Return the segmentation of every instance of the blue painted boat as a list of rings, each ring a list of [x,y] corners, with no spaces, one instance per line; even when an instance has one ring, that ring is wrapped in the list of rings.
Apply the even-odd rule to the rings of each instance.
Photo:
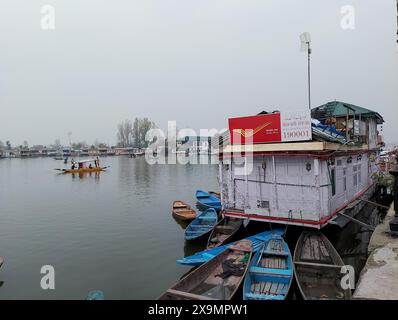
[[[289,292],[293,276],[293,270],[292,257],[288,246],[280,235],[274,235],[267,241],[265,241],[261,249],[257,251],[252,260],[245,278],[243,289],[243,300],[284,300]]]
[[[216,209],[211,208],[204,211],[189,224],[185,231],[185,240],[192,240],[201,238],[209,234],[216,225],[218,220]]]
[[[197,190],[196,192],[196,196],[198,203],[202,206],[206,208],[212,208],[218,211],[221,210],[221,199],[216,196],[205,191],[201,190]]]
[[[95,291],[90,291],[87,296],[86,299],[87,300],[104,300],[104,296],[103,292],[98,290],[93,290]]]
[[[210,260],[228,248],[232,245],[236,244],[239,241],[236,241],[225,245],[206,250],[198,252],[196,254],[177,260],[177,264],[196,266],[200,265]],[[246,238],[246,240],[252,241],[253,248],[253,252],[257,252],[263,246],[264,242],[271,238],[272,235],[278,235],[282,236],[284,233],[284,229],[273,229],[275,230],[262,232],[252,236]]]

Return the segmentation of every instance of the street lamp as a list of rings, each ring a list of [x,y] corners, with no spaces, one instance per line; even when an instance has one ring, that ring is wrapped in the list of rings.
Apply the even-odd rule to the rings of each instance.
[[[311,48],[311,38],[309,33],[307,32],[305,32],[300,35],[301,48],[299,49],[304,52],[305,51],[307,51],[308,61],[308,98],[309,108],[311,111],[311,85],[310,66],[310,56],[312,51]]]

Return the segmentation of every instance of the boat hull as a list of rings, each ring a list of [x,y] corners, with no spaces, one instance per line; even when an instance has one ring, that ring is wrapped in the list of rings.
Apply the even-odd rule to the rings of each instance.
[[[65,169],[64,168],[63,173],[68,174],[85,173],[95,172],[99,172],[104,171],[104,168],[100,168],[102,167],[98,168],[92,168],[74,169]]]
[[[343,261],[327,237],[320,232],[310,232],[304,231],[297,242],[294,254],[294,272],[297,284],[304,300],[347,300],[351,299],[351,289],[343,290],[340,284],[340,280],[343,275],[340,270],[344,265]]]
[[[227,248],[237,243],[237,241],[229,244],[224,245],[214,248],[198,252],[193,255],[182,258],[177,260],[178,264],[194,266],[200,265],[212,259],[216,256],[222,252]],[[262,246],[263,242],[269,239],[273,235],[284,235],[284,229],[272,229],[274,230],[262,232],[258,234],[246,238],[243,240],[251,240],[253,247],[253,252],[257,252]]]
[[[182,201],[178,200],[173,202],[173,207],[172,211],[174,218],[184,221],[190,221],[196,218],[197,215],[195,211],[189,205]]]
[[[197,201],[199,205],[207,209],[212,208],[218,211],[222,210],[221,209],[221,200],[216,196],[204,191],[200,190],[199,189],[196,193],[196,195]]]
[[[230,247],[225,249],[213,259],[204,264],[187,275],[164,293],[157,299],[161,300],[229,300],[233,298],[237,292],[245,276],[252,254],[252,245],[251,241],[243,240]],[[229,267],[235,266],[240,271],[236,272],[226,272],[226,263],[234,261]]]
[[[214,208],[210,208],[198,215],[188,226],[185,231],[185,240],[197,240],[202,239],[210,234],[210,233],[217,223],[217,213]]]
[[[288,246],[281,236],[277,235],[272,237],[264,243],[263,249],[257,251],[252,260],[245,278],[243,289],[243,300],[285,300],[289,291],[293,276],[292,257]]]

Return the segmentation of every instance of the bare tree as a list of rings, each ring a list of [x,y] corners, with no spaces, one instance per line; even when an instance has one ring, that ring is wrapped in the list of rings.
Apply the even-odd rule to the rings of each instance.
[[[118,145],[121,147],[126,147],[131,146],[132,126],[132,125],[131,121],[126,119],[126,120],[118,124],[117,131]]]
[[[149,130],[155,128],[155,124],[147,118],[139,119],[141,118],[135,118],[133,128],[132,134],[133,138],[134,146],[138,148],[144,148],[148,146],[149,142],[144,139],[146,135]]]

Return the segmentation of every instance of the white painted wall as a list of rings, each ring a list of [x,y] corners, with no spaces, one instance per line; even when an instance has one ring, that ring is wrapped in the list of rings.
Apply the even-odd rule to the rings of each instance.
[[[247,177],[243,175],[236,175],[235,169],[243,170],[242,157],[235,160],[225,159],[220,163],[222,167],[220,171],[222,195],[225,209],[235,209],[242,210],[248,214],[318,221],[327,216],[340,207],[350,201],[368,186],[371,180],[369,176],[369,156],[365,153],[360,157],[352,156],[352,163],[347,162],[348,156],[335,158],[334,164],[328,165],[328,161],[310,157],[262,156],[253,157],[253,169]],[[329,172],[335,169],[336,191],[332,196],[332,185]]]

